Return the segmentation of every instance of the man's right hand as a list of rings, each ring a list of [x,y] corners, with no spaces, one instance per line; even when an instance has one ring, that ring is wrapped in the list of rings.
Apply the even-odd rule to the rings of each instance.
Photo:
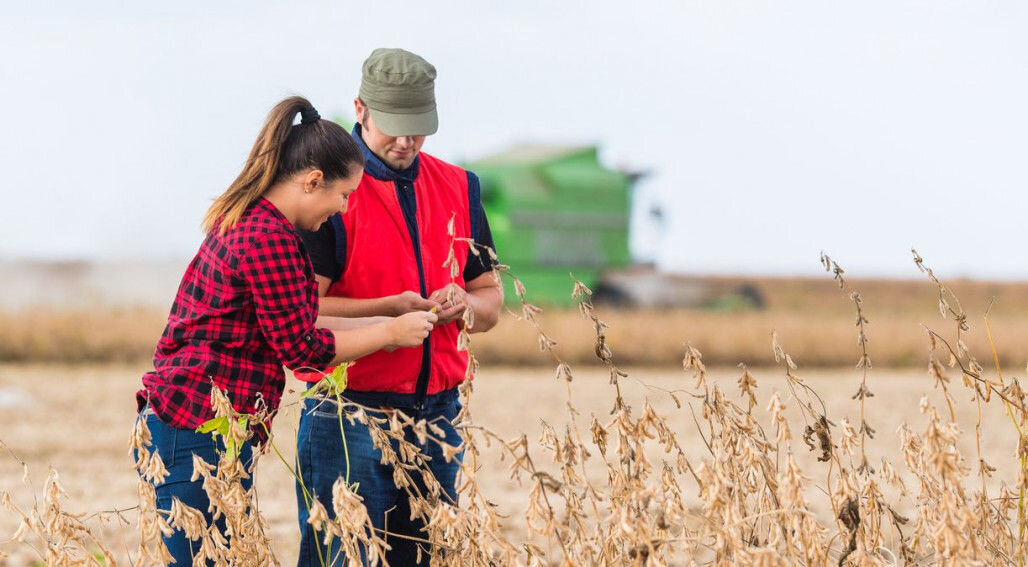
[[[438,318],[436,314],[425,311],[415,311],[396,317],[387,323],[391,338],[390,343],[386,350],[392,350],[402,347],[412,347],[421,345],[428,336]]]
[[[416,292],[408,290],[396,295],[391,296],[389,303],[393,316],[398,317],[413,312],[427,312],[440,307],[439,303],[430,299],[426,299]]]

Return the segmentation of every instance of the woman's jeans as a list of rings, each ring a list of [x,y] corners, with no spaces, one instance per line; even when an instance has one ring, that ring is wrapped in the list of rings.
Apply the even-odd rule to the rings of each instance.
[[[202,487],[203,480],[190,481],[193,471],[193,454],[197,455],[208,463],[215,465],[219,462],[219,454],[224,452],[224,446],[220,439],[216,443],[210,434],[199,434],[193,430],[176,428],[163,423],[148,406],[140,415],[140,420],[145,418],[152,440],[151,451],[157,451],[169,473],[162,483],[155,485],[157,509],[165,512],[170,511],[173,497],[185,504],[202,512],[207,524],[211,526],[212,516],[208,509],[210,500]],[[200,542],[187,540],[183,531],[176,530],[172,535],[162,538],[177,566],[192,565],[192,557],[200,549]],[[240,458],[249,472],[252,464],[252,444],[248,441],[241,447]],[[242,479],[242,486],[249,491],[253,481],[252,472],[249,478]],[[223,515],[217,522],[218,529],[224,534],[225,525]]]
[[[323,545],[324,533],[315,531],[308,523],[309,511],[303,488],[321,503],[333,519],[332,490],[337,478],[347,476],[347,463],[345,455],[349,454],[349,484],[357,485],[355,493],[362,498],[373,526],[378,530],[425,539],[424,521],[411,518],[408,492],[396,487],[393,480],[393,467],[381,464],[381,451],[374,449],[367,425],[356,421],[351,425],[346,418],[346,411],[355,411],[353,407],[344,408],[342,427],[347,442],[345,453],[336,403],[307,398],[300,420],[297,443],[298,472],[303,480],[303,487],[297,482],[297,496],[301,537],[298,566],[345,565],[347,560],[341,556],[338,537],[328,546]],[[455,447],[461,445],[461,439],[453,424],[461,408],[457,388],[428,396],[421,410],[402,409],[416,421],[423,419],[440,427],[445,433],[445,443]],[[447,462],[439,445],[430,438],[420,444],[415,434],[407,428],[404,438],[430,458],[427,466],[443,489],[443,497],[456,505],[457,497],[455,485],[461,454]],[[384,538],[392,549],[386,552],[386,560],[393,566],[419,565],[417,547],[422,544],[421,565],[428,565],[432,550],[426,544],[385,534]],[[364,406],[399,409],[410,404],[410,395],[348,392],[344,397]],[[424,495],[425,484],[418,473],[411,473],[415,484]],[[375,417],[384,417],[383,412],[367,412]],[[397,441],[392,441],[392,449],[397,450]]]

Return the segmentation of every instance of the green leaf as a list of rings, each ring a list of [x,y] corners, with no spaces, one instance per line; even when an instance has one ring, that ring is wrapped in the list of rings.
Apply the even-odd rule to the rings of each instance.
[[[209,420],[200,425],[196,430],[197,433],[201,433],[203,434],[210,433],[216,430],[223,435],[227,433],[228,427],[228,422],[226,417],[218,417]]]
[[[322,380],[306,390],[301,394],[301,398],[306,398],[315,396],[323,390],[324,390],[327,383]]]
[[[348,364],[343,363],[336,366],[334,370],[327,376],[327,378],[334,389],[334,393],[341,394],[346,388],[348,380],[347,374]]]
[[[313,386],[301,394],[301,398],[313,397],[322,394],[329,394],[337,397],[342,395],[346,388],[348,383],[348,377],[347,373],[349,363],[341,363],[334,368],[332,372],[325,374],[323,378]]]

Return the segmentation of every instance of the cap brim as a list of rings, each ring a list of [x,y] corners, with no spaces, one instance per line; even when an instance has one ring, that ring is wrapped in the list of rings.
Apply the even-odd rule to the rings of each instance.
[[[438,115],[435,109],[425,113],[415,114],[405,114],[391,113],[369,108],[373,120],[377,128],[388,136],[418,136],[435,134],[438,128]]]

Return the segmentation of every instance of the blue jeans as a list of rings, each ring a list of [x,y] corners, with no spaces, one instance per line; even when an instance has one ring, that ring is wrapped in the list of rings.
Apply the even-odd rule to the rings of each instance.
[[[297,443],[297,470],[303,480],[303,487],[297,482],[297,496],[301,539],[298,566],[344,565],[347,561],[341,555],[337,537],[328,548],[323,543],[324,535],[308,524],[309,513],[304,489],[321,503],[333,519],[332,488],[338,478],[346,475],[347,467],[336,403],[307,398],[300,420]],[[349,484],[357,484],[356,492],[362,499],[375,529],[424,539],[424,522],[419,519],[411,520],[408,494],[394,485],[391,466],[381,465],[381,451],[374,449],[367,425],[357,422],[351,425],[344,415],[342,422],[349,459]],[[416,420],[423,419],[444,429],[446,444],[460,446],[461,439],[453,424],[462,407],[455,388],[427,397],[421,411],[404,410]],[[447,463],[439,445],[430,438],[420,444],[415,436],[408,428],[405,438],[431,459],[428,468],[440,484],[448,500],[456,505],[457,494],[455,485],[461,454]],[[423,545],[421,565],[428,565],[432,551],[426,544],[387,535],[383,536],[391,548],[386,554],[386,560],[393,566],[417,565],[417,545]],[[410,396],[381,393],[346,392],[345,398],[368,407],[403,408],[409,405]],[[424,493],[425,485],[419,474],[412,473],[419,491]],[[368,412],[377,417],[384,417],[381,412]]]
[[[202,512],[208,526],[212,524],[212,516],[208,509],[210,502],[200,479],[194,482],[190,481],[193,471],[193,455],[195,454],[208,463],[216,465],[219,460],[219,451],[224,453],[224,445],[220,440],[216,443],[210,434],[199,434],[193,430],[175,428],[165,423],[147,407],[138,418],[145,418],[152,438],[151,451],[157,451],[169,473],[161,484],[155,485],[157,510],[166,512],[170,510],[173,498],[177,498],[183,503]],[[192,558],[200,546],[199,541],[189,541],[183,532],[177,529],[172,535],[162,538],[177,566],[192,565]],[[252,466],[252,445],[248,440],[240,449],[240,457],[249,472]],[[248,491],[252,485],[252,471],[250,477],[242,480],[243,487]],[[223,535],[225,528],[224,517],[220,517],[216,524]]]

